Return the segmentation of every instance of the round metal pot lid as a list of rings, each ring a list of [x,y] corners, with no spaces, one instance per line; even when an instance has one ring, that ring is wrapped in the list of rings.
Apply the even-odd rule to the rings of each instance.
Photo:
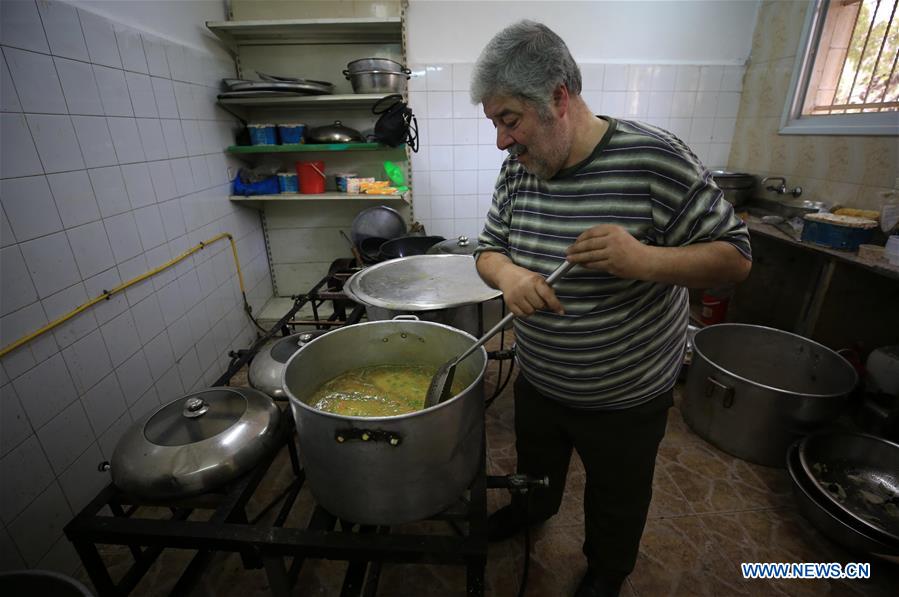
[[[130,428],[118,442],[112,458],[111,471],[114,483],[126,492],[153,498],[184,496],[208,491],[242,474],[256,463],[272,443],[278,427],[280,411],[268,396],[251,388],[215,387],[191,393],[162,406],[145,419]]]
[[[343,289],[353,299],[363,304],[399,311],[421,311],[443,309],[478,303],[500,296],[502,292],[486,285],[477,274],[474,258],[464,255],[420,255],[390,260],[359,271],[348,280]]]
[[[473,255],[478,245],[477,239],[472,241],[467,237],[463,235],[455,239],[451,239],[443,241],[434,245],[428,250],[428,254],[442,254]]]

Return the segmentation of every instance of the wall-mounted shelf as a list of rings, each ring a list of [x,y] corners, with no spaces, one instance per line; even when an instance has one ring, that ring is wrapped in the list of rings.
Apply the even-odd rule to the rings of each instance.
[[[206,27],[234,51],[240,46],[267,45],[349,44],[402,43],[402,24],[400,18],[335,18],[333,19],[306,19],[260,20],[207,22]]]
[[[243,98],[229,98],[219,99],[218,103],[222,105],[237,106],[252,108],[310,108],[314,109],[355,108],[369,108],[379,100],[390,94],[342,94],[338,95],[294,96]]]
[[[318,194],[289,194],[242,196],[228,196],[231,201],[259,209],[263,207],[266,202],[305,202],[338,201],[342,202],[353,201],[396,201],[409,202],[409,194],[394,194],[390,195],[376,194],[352,194],[341,192],[327,192]]]
[[[308,144],[259,145],[245,146],[231,146],[227,148],[226,152],[237,154],[255,154],[288,153],[327,152],[358,151],[370,151],[386,149],[395,149],[389,146],[376,143],[355,143],[333,144],[313,144]]]

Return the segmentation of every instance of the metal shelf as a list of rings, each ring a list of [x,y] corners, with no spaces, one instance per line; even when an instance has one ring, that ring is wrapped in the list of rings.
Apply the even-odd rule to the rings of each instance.
[[[249,196],[229,196],[230,201],[261,209],[266,202],[287,202],[350,201],[358,200],[365,201],[401,201],[409,203],[409,197],[408,193],[386,195],[378,194],[350,194],[342,192],[327,192],[325,193],[304,195],[300,194],[259,195]]]
[[[254,154],[287,153],[330,152],[353,151],[370,151],[396,149],[387,145],[376,143],[355,143],[333,144],[310,144],[299,144],[232,146],[228,147],[226,151],[235,154]]]
[[[402,26],[401,19],[397,17],[383,18],[288,19],[282,20],[206,21],[206,27],[234,51],[240,46],[279,45],[342,44],[376,44],[389,43],[402,44]]]
[[[271,107],[276,108],[320,108],[324,109],[345,108],[369,108],[379,100],[392,94],[346,94],[342,95],[327,95],[284,97],[230,98],[219,99],[218,104],[257,108]]]

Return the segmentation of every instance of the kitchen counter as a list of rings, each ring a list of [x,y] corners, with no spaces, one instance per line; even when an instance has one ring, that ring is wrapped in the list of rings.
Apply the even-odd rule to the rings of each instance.
[[[793,332],[810,338],[814,333],[838,265],[847,264],[887,278],[891,280],[899,280],[899,266],[893,265],[886,261],[876,261],[862,258],[856,252],[840,251],[801,241],[772,225],[763,223],[757,215],[742,215],[752,235],[763,236],[813,254],[820,258],[818,267],[804,291],[804,295],[797,319],[793,325]]]
[[[764,235],[784,242],[802,249],[819,253],[840,261],[859,266],[884,276],[899,280],[899,265],[894,265],[884,260],[874,261],[860,257],[857,252],[853,252],[836,250],[798,240],[789,236],[783,231],[772,225],[763,223],[758,216],[748,215],[743,218],[751,233]]]

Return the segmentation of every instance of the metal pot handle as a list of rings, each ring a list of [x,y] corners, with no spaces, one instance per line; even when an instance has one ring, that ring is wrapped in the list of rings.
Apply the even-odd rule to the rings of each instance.
[[[717,394],[721,396],[722,404],[723,408],[731,408],[734,401],[734,388],[718,381],[710,377],[706,379],[705,397],[715,399]]]
[[[346,428],[337,430],[336,429],[334,438],[337,443],[345,443],[351,441],[374,442],[383,442],[393,447],[398,447],[402,442],[402,436],[396,432],[372,429]]]
[[[401,314],[391,318],[395,321],[418,321],[420,320],[418,316],[410,314]]]

